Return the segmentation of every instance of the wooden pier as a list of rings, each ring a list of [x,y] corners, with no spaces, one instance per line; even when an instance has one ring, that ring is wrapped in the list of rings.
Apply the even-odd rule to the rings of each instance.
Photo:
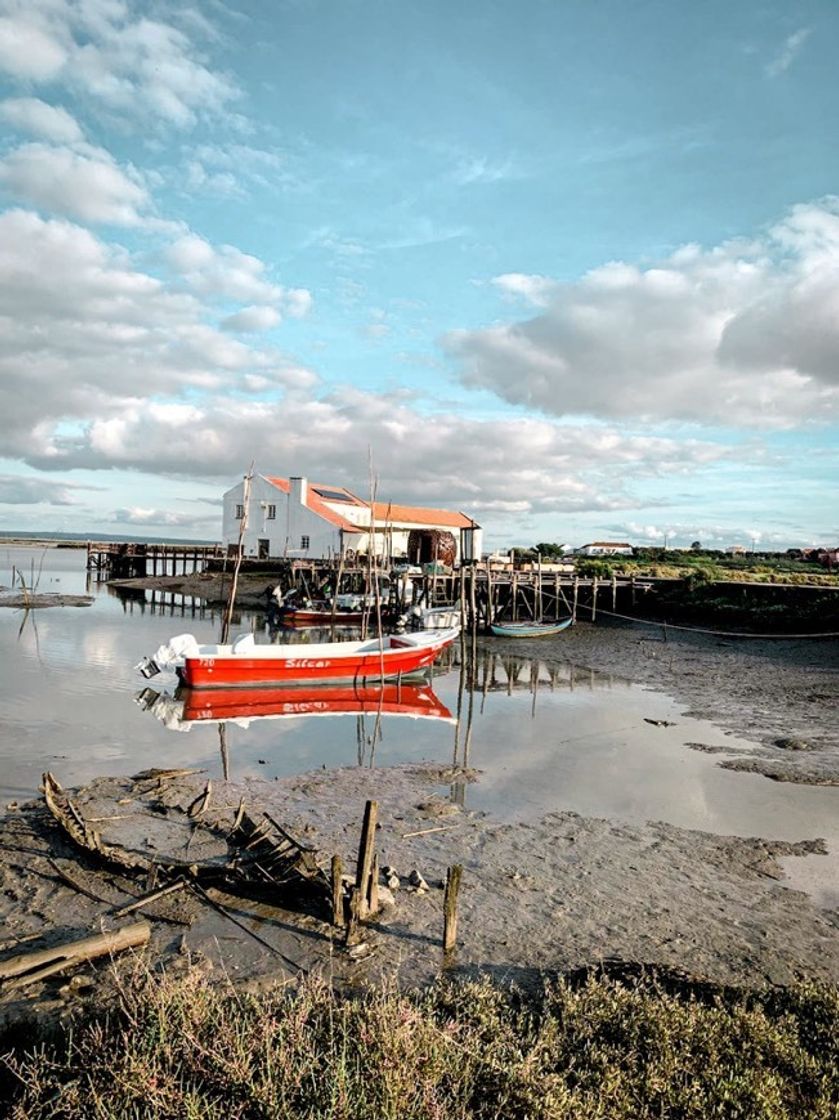
[[[152,576],[172,576],[189,574],[204,570],[210,561],[225,555],[221,545],[198,546],[190,544],[156,544],[137,542],[96,542],[88,541],[86,569],[94,580],[105,580]]]

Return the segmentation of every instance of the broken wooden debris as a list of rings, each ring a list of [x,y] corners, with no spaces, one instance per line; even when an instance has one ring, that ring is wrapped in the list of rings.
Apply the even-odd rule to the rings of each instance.
[[[165,887],[177,877],[222,884],[227,889],[249,886],[312,890],[325,904],[329,901],[331,886],[328,874],[319,867],[315,850],[301,844],[285,829],[268,816],[257,822],[245,812],[244,805],[240,804],[232,832],[205,820],[202,827],[227,842],[229,854],[226,860],[190,861],[174,858],[148,857],[104,841],[98,831],[87,822],[53,775],[47,771],[42,778],[45,801],[52,816],[77,846],[123,872],[146,876],[146,892],[156,891],[160,877]],[[202,800],[209,801],[209,782],[203,795],[191,804],[200,807]]]
[[[151,928],[147,921],[141,921],[111,932],[106,932],[49,949],[18,955],[0,963],[0,985],[3,991],[14,989],[38,982],[78,964],[104,956],[145,945],[150,938]]]

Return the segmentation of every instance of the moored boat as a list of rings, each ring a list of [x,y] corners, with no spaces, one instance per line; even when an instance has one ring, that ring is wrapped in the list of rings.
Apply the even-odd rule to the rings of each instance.
[[[493,635],[501,637],[516,638],[531,638],[548,636],[556,634],[570,627],[573,621],[570,617],[561,621],[553,623],[522,622],[518,623],[493,623],[490,628]]]
[[[429,667],[458,635],[454,629],[377,637],[361,641],[302,644],[257,644],[252,634],[242,635],[228,645],[199,645],[192,635],[179,635],[137,666],[144,676],[151,677],[164,668],[175,668],[184,684],[193,688],[233,687],[279,685],[300,681],[330,681],[348,679],[358,681],[396,678]]]

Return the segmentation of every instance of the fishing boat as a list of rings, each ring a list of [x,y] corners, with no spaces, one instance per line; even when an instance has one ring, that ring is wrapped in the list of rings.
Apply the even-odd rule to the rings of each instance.
[[[552,636],[570,627],[573,621],[570,617],[560,621],[551,623],[543,622],[527,622],[493,623],[490,628],[493,635],[501,637],[514,638],[530,638]]]
[[[415,719],[427,718],[455,722],[452,714],[426,683],[392,682],[361,684],[347,682],[330,685],[314,684],[291,685],[270,688],[178,689],[175,695],[146,688],[134,698],[137,703],[171,729],[183,731],[198,723],[214,724],[231,722],[246,728],[252,720],[285,719],[314,716],[371,715],[400,716]]]
[[[332,625],[359,625],[363,618],[363,611],[333,609],[326,603],[322,608],[317,606],[283,609],[278,615],[279,624],[284,627],[317,628],[327,628]]]
[[[174,668],[183,683],[192,688],[236,687],[278,685],[302,681],[330,681],[348,679],[356,681],[392,679],[429,667],[459,634],[455,629],[380,636],[361,641],[301,644],[257,644],[253,634],[241,635],[230,644],[199,644],[191,634],[178,635],[136,666],[147,679],[165,668]]]

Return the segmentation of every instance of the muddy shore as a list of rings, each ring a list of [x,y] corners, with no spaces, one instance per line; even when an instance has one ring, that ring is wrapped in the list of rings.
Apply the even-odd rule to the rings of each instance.
[[[465,976],[481,971],[526,984],[541,971],[566,971],[610,960],[656,965],[727,984],[785,984],[804,975],[839,982],[839,911],[818,907],[808,896],[785,886],[781,861],[803,857],[819,859],[825,843],[816,836],[801,836],[798,842],[718,836],[657,822],[631,824],[558,812],[513,825],[458,807],[448,796],[456,776],[431,767],[405,767],[321,771],[278,780],[214,784],[212,805],[198,830],[183,812],[205,786],[201,775],[184,776],[153,790],[123,778],[100,779],[77,793],[77,803],[109,840],[161,858],[187,851],[197,861],[213,854],[212,821],[228,829],[241,796],[253,812],[266,811],[319,851],[324,867],[336,852],[353,873],[364,799],[379,800],[381,827],[377,835],[380,860],[401,875],[394,904],[369,926],[363,950],[349,957],[324,916],[218,895],[239,920],[272,945],[282,958],[193,896],[180,895],[148,908],[155,929],[148,959],[172,968],[195,958],[219,974],[256,984],[306,971],[322,971],[339,982],[396,975],[405,984],[422,983],[442,968],[442,882],[451,863],[464,865],[458,951],[447,967]],[[509,643],[510,653],[598,668],[672,694],[696,715],[762,745],[756,755],[694,742],[728,768],[757,770],[773,779],[839,785],[839,744],[835,724],[839,686],[839,642],[817,640],[741,641],[657,630],[597,623],[579,625],[555,640]],[[69,939],[115,923],[109,911],[142,893],[143,885],[106,873],[62,838],[39,801],[0,818],[0,956]],[[23,994],[0,995],[0,1018],[12,1018],[31,1008],[60,1012],[73,1005],[89,980],[107,974],[107,966],[85,970],[80,988],[58,978]],[[419,869],[430,887],[424,894],[408,889],[408,874]],[[246,593],[260,597],[268,581],[262,576]]]

